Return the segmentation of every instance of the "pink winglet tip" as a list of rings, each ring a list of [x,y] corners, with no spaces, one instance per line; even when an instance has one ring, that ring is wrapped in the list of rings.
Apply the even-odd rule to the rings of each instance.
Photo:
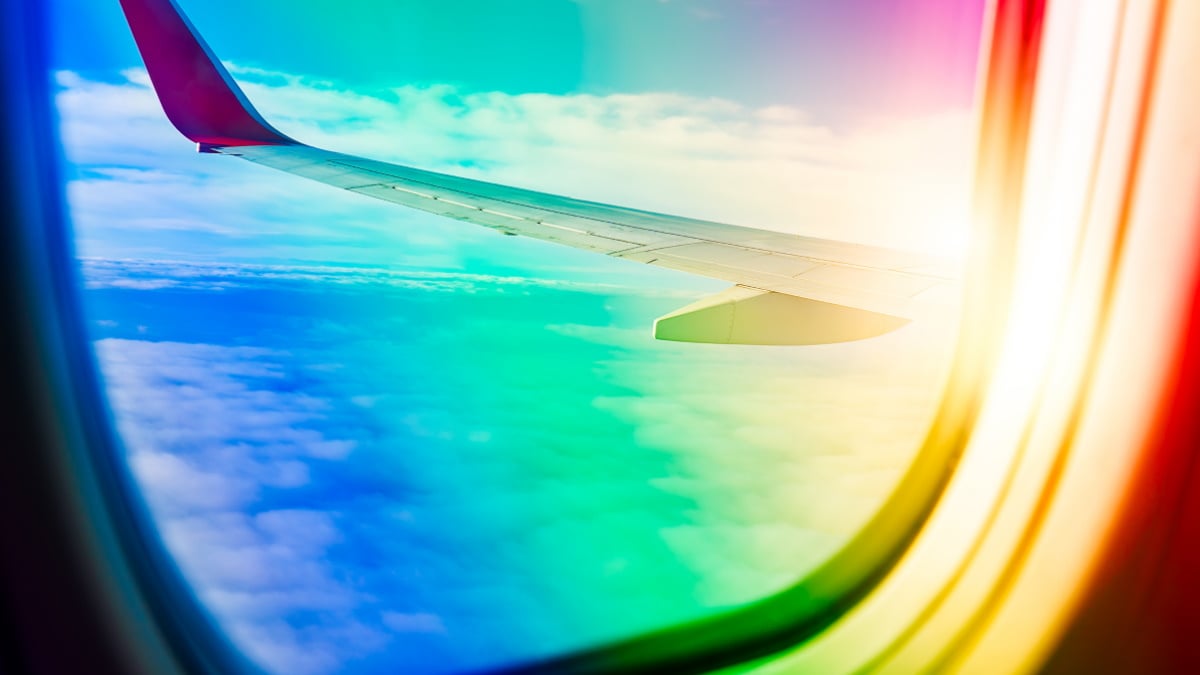
[[[183,135],[199,145],[201,151],[213,147],[259,145],[291,145],[297,143],[270,126],[255,110],[173,0],[119,0],[161,104],[168,118]]]

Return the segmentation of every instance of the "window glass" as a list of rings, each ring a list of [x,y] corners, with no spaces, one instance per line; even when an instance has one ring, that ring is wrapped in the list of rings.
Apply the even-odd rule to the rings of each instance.
[[[956,289],[950,283],[920,319],[892,334],[850,343],[797,348],[655,342],[652,321],[728,284],[516,237],[380,203],[231,158],[196,154],[165,120],[116,3],[62,0],[56,4],[56,82],[87,312],[117,428],[162,537],[202,601],[250,658],[274,672],[454,672],[553,656],[730,611],[786,588],[838,549],[881,504],[922,444],[953,343]],[[266,118],[285,133],[319,147],[549,192],[730,223],[937,255],[949,271],[964,248],[973,146],[971,105],[982,3],[944,0],[804,2],[582,0],[294,3],[179,2]]]

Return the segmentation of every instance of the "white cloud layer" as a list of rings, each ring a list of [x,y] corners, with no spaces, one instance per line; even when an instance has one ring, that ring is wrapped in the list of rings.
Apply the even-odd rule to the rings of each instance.
[[[178,341],[104,338],[96,346],[130,459],[172,549],[197,591],[247,653],[274,672],[325,673],[394,648],[406,658],[473,667],[515,653],[525,657],[598,638],[587,631],[624,630],[614,613],[635,611],[643,622],[743,603],[788,586],[853,532],[880,502],[912,455],[937,396],[938,368],[948,337],[945,326],[918,324],[872,341],[789,350],[730,345],[674,345],[648,340],[646,318],[633,307],[671,303],[591,286],[452,273],[303,265],[87,260],[84,269],[95,293],[118,298],[96,317],[112,334],[144,319],[152,336],[169,329]],[[546,326],[542,315],[524,313],[529,305],[550,305],[564,323]],[[344,300],[365,309],[340,315],[327,311]],[[120,281],[161,281],[149,291]],[[197,332],[218,345],[181,341]],[[394,321],[404,313],[420,316],[411,326]]]
[[[312,282],[324,284],[329,288],[360,289],[368,287],[465,293],[473,293],[482,287],[490,290],[507,289],[519,293],[531,288],[553,288],[606,293],[689,299],[696,295],[691,288],[651,287],[637,285],[562,279],[384,267],[290,264],[279,264],[130,259],[82,258],[80,261],[88,290],[119,289],[142,290],[178,289],[209,291],[253,288],[281,282]]]
[[[127,448],[131,467],[155,515],[160,531],[196,591],[247,654],[276,673],[327,673],[369,647],[378,648],[387,638],[377,629],[336,618],[351,611],[362,599],[361,594],[340,580],[326,558],[327,549],[342,538],[333,513],[300,509],[258,510],[263,490],[299,488],[309,484],[313,463],[344,460],[354,449],[354,441],[329,437],[317,430],[328,408],[327,402],[299,392],[275,391],[268,385],[284,376],[276,362],[287,355],[260,348],[115,339],[105,339],[95,344],[108,387],[108,396]],[[300,629],[280,619],[298,612],[321,612],[333,617],[322,630]],[[352,626],[358,639],[343,643],[341,634]]]
[[[908,119],[879,118],[855,129],[838,131],[810,122],[803,110],[779,106],[752,108],[730,101],[665,94],[560,95],[462,91],[447,85],[358,93],[291,75],[234,67],[250,98],[283,131],[318,146],[433,169],[596,200],[809,235],[941,253],[955,253],[964,243],[973,142],[969,112],[960,109]],[[481,232],[318,186],[227,159],[195,156],[164,118],[143,71],[131,69],[120,83],[100,83],[61,72],[59,103],[69,157],[84,170],[71,185],[70,194],[88,254],[124,256],[118,244],[147,248],[144,237],[173,232],[209,235],[189,257],[217,254],[333,260],[372,257],[364,248],[417,263],[456,266],[497,241]],[[484,254],[545,267],[544,249],[504,241],[505,250]],[[113,229],[125,234],[111,242]]]

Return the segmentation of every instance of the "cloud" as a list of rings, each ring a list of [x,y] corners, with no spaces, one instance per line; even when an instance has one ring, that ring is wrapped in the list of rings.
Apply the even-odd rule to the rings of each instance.
[[[156,517],[162,536],[196,591],[247,653],[274,672],[317,673],[331,672],[366,646],[377,650],[387,639],[382,624],[373,629],[354,620],[353,610],[369,597],[340,579],[326,555],[343,537],[336,513],[307,509],[264,509],[264,493],[305,489],[321,464],[349,458],[356,441],[328,436],[319,430],[329,414],[329,403],[306,394],[274,389],[292,377],[281,363],[288,355],[269,349],[105,338],[96,344],[117,423],[128,450],[130,465]],[[340,638],[349,628],[370,638],[344,644]],[[314,614],[321,617],[319,627],[297,619]]]
[[[145,487],[149,497],[160,504],[169,503],[158,508],[172,508],[178,510],[230,508],[243,506],[252,501],[259,483],[251,478],[234,475],[227,471],[214,472],[198,469],[186,460],[174,454],[159,452],[137,452],[130,457],[131,468]]]
[[[232,68],[263,113],[285,132],[319,146],[499,182],[672,213],[824,237],[951,253],[964,241],[971,161],[971,118],[965,109],[903,119],[878,118],[852,129],[836,131],[811,122],[803,110],[781,106],[755,108],[728,101],[671,94],[552,95],[462,91],[448,84],[353,93],[331,83],[236,66]],[[505,241],[506,253],[493,251],[496,241],[489,233],[316,186],[298,190],[298,179],[225,158],[195,155],[166,122],[142,71],[127,71],[125,83],[99,83],[61,72],[59,103],[68,155],[80,170],[69,191],[87,254],[126,255],[99,234],[139,251],[151,248],[136,232],[174,232],[194,246],[191,257],[241,249],[241,256],[299,257],[328,260],[378,260],[399,255],[420,264],[459,267],[474,259],[507,259],[529,270],[546,267],[546,249]],[[576,266],[600,266],[602,260],[562,253]]]
[[[238,71],[248,77],[248,94],[288,132],[324,147],[586,198],[804,234],[910,248],[942,250],[946,239],[962,239],[973,149],[970,111],[953,109],[926,116],[890,119],[881,115],[852,129],[837,131],[813,122],[804,110],[785,106],[749,107],[731,101],[670,94],[559,95],[461,91],[451,86],[405,87],[363,95],[291,77],[285,87],[254,83],[262,71]]]
[[[161,260],[114,259],[85,257],[80,260],[87,287],[94,290],[105,289],[155,290],[172,289],[219,291],[268,287],[279,282],[317,282],[335,290],[339,288],[355,292],[368,288],[406,289],[461,293],[472,293],[481,288],[527,292],[532,288],[556,288],[614,294],[637,294],[684,299],[694,297],[695,291],[669,287],[648,287],[623,278],[624,283],[457,272],[404,268],[301,264],[279,264]]]

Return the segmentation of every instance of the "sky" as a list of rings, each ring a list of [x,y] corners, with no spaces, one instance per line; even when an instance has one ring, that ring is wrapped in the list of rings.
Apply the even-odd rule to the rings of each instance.
[[[531,241],[396,208],[224,157],[199,155],[164,119],[115,3],[57,2],[55,74],[84,297],[118,429],[162,535],[202,600],[241,649],[273,672],[450,672],[551,655],[710,615],[784,588],[833,551],[882,500],[920,441],[945,365],[953,322],[925,324],[862,343],[793,349],[670,344],[650,339],[652,319],[724,287],[721,283]],[[278,2],[255,3],[180,2],[266,118],[285,133],[321,147],[579,197],[746,225],[951,255],[965,242],[978,2],[843,2],[560,0],[488,2]]]
[[[220,0],[182,4],[220,58],[237,63],[333,81],[361,90],[401,85],[457,84],[474,90],[518,93],[678,93],[699,98],[723,98],[755,106],[796,105],[832,124],[852,114],[888,111],[907,115],[971,103],[982,2],[951,0],[859,0],[833,3],[822,0],[447,0],[437,3],[411,1],[345,0],[331,11],[324,2],[272,0],[246,3]],[[55,3],[63,27],[57,48],[62,66],[110,73],[139,63],[116,3],[61,0]]]

